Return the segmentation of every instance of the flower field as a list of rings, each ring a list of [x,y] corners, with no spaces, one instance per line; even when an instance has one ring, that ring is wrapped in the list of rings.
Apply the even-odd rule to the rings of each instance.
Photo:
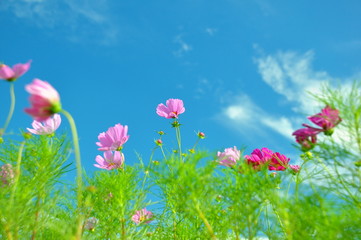
[[[220,151],[202,150],[197,145],[208,135],[200,131],[195,134],[195,143],[191,149],[184,149],[184,142],[190,139],[182,139],[182,114],[186,113],[186,107],[181,99],[169,99],[164,103],[155,103],[155,112],[161,121],[170,121],[170,125],[164,127],[173,132],[177,144],[170,149],[164,147],[164,131],[158,131],[152,152],[147,153],[148,160],[138,156],[138,164],[127,164],[127,157],[123,152],[131,133],[126,125],[120,123],[104,127],[105,131],[98,134],[98,142],[93,143],[100,153],[94,159],[95,174],[89,175],[83,170],[76,125],[70,113],[63,109],[60,95],[50,83],[36,78],[26,86],[29,97],[30,106],[24,111],[33,117],[32,128],[24,126],[21,141],[6,133],[15,109],[14,83],[31,68],[31,61],[24,64],[17,64],[12,67],[4,64],[0,65],[0,80],[9,84],[11,103],[5,123],[0,132],[0,238],[12,240],[25,239],[241,239],[361,239],[361,88],[358,82],[348,89],[335,89],[325,86],[322,95],[312,96],[325,106],[306,119],[301,128],[292,132],[295,139],[293,147],[299,151],[299,159],[292,159],[284,154],[264,147],[260,141],[259,147],[249,152],[236,144]],[[75,184],[70,186],[60,180],[64,174],[75,169],[77,175]],[[55,131],[66,118],[70,127],[70,134],[59,134]],[[69,164],[67,159],[72,159],[73,163]]]

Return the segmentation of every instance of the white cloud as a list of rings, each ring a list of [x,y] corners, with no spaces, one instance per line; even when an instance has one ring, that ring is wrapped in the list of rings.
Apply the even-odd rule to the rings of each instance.
[[[40,28],[46,28],[50,30],[55,29],[62,29],[65,34],[65,38],[75,41],[83,41],[86,39],[91,39],[104,44],[115,42],[119,31],[110,17],[108,0],[81,0],[77,1],[69,0],[9,0],[0,5],[0,11],[8,11],[18,18],[23,19],[28,24],[34,25]]]
[[[258,70],[262,77],[262,80],[266,83],[276,92],[282,95],[290,102],[294,103],[294,110],[303,114],[312,112],[320,107],[317,102],[312,99],[307,93],[308,92],[315,94],[319,93],[321,90],[321,86],[326,83],[334,80],[326,71],[314,71],[311,65],[314,55],[313,51],[309,51],[303,54],[298,54],[295,52],[288,51],[286,52],[279,52],[273,55],[263,56],[255,59],[254,61],[258,66]]]
[[[181,57],[186,53],[192,50],[192,46],[187,43],[183,40],[183,38],[182,34],[178,35],[177,35],[174,40],[175,43],[178,44],[179,48],[175,51],[172,53],[177,57]]]
[[[307,122],[306,116],[319,112],[322,106],[307,93],[317,94],[321,93],[323,85],[327,83],[335,83],[336,79],[332,77],[325,71],[318,71],[313,69],[312,64],[314,53],[313,51],[308,51],[302,54],[290,51],[280,51],[275,54],[269,55],[264,54],[262,49],[255,45],[256,50],[262,56],[254,58],[263,81],[275,92],[285,99],[287,104],[291,106],[294,113],[289,116],[282,116],[280,113],[270,112],[255,104],[251,97],[243,93],[239,93],[238,96],[230,98],[227,104],[218,116],[218,119],[233,128],[245,134],[250,132],[259,134],[264,136],[268,134],[265,129],[273,130],[288,139],[292,139],[292,132],[301,127],[301,122]],[[343,86],[347,88],[350,79],[345,79]],[[342,137],[340,136],[339,142],[342,142]],[[359,77],[359,74],[354,75]]]
[[[209,27],[205,29],[205,32],[211,36],[213,36],[217,33],[218,29],[216,28],[211,28]]]
[[[290,120],[283,116],[278,117],[271,114],[261,108],[255,104],[249,96],[245,94],[241,94],[231,100],[234,102],[223,109],[221,114],[217,117],[220,121],[233,128],[237,130],[244,135],[247,135],[256,133],[264,136],[267,132],[262,130],[266,127],[288,138],[292,138],[293,127]]]

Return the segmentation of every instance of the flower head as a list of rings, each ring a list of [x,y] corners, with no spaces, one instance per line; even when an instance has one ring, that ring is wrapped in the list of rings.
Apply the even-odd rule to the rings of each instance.
[[[185,112],[185,107],[184,109],[183,101],[179,99],[169,99],[166,101],[166,105],[165,105],[162,103],[157,106],[156,111],[157,114],[162,117],[168,118],[178,118],[178,115],[184,112]]]
[[[14,178],[14,173],[13,168],[11,164],[5,164],[1,166],[0,173],[0,186],[7,186],[11,184],[13,182]]]
[[[8,81],[14,81],[18,78],[24,74],[29,70],[31,62],[31,60],[24,64],[22,64],[20,63],[13,66],[12,68],[4,64],[0,64],[0,79],[4,79]]]
[[[199,131],[197,134],[197,135],[200,139],[204,139],[206,137],[205,134],[205,133]]]
[[[265,164],[269,163],[271,160],[274,153],[269,149],[267,148],[263,148],[261,149],[254,149],[250,155],[245,155],[245,158],[248,164],[250,164],[254,169],[258,170]]]
[[[331,135],[333,131],[332,130],[335,126],[339,124],[342,120],[339,116],[339,112],[337,109],[333,109],[329,106],[326,106],[325,108],[321,110],[321,113],[316,114],[312,116],[308,117],[309,120],[318,126],[321,127],[326,135]]]
[[[61,122],[61,118],[59,114],[54,114],[53,116],[43,121],[38,121],[34,120],[32,124],[33,129],[27,128],[28,131],[34,134],[39,135],[49,135],[55,132],[55,130],[59,127]]]
[[[47,119],[54,114],[61,111],[61,107],[60,98],[58,92],[48,83],[44,81],[35,78],[31,84],[26,85],[26,89],[31,95],[29,99],[32,105],[31,108],[26,108],[25,110],[28,114],[32,115],[35,120],[39,121],[43,121]]]
[[[237,161],[239,161],[241,156],[241,152],[235,147],[231,148],[227,148],[223,151],[225,152],[218,152],[217,155],[220,166],[221,165],[228,167],[232,167],[237,164]]]
[[[114,127],[110,127],[107,131],[99,134],[98,137],[99,142],[95,143],[101,148],[98,148],[98,150],[103,151],[120,151],[122,148],[123,144],[127,142],[129,138],[129,135],[127,135],[128,130],[128,126],[126,125],[124,126],[120,124],[116,124]]]
[[[121,168],[123,167],[124,159],[124,154],[118,151],[115,151],[114,153],[111,151],[107,151],[103,153],[104,158],[103,156],[97,155],[95,160],[99,164],[94,164],[95,167],[103,169],[110,170],[114,169]]]
[[[321,132],[322,131],[321,129],[313,128],[305,124],[303,125],[307,127],[299,129],[292,133],[296,138],[296,142],[300,144],[303,151],[307,151],[311,149],[316,145],[317,139],[317,134]]]
[[[152,221],[153,213],[150,211],[146,210],[146,208],[143,209],[138,211],[132,216],[131,220],[137,224],[144,223],[150,223]]]
[[[289,161],[291,160],[284,155],[277,152],[273,154],[269,163],[268,168],[269,170],[284,171],[288,166]]]
[[[293,171],[291,172],[295,174],[299,172],[301,168],[299,165],[289,165],[289,168]]]

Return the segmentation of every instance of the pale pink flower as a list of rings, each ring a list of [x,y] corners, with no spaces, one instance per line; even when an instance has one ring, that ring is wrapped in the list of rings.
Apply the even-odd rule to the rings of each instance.
[[[61,122],[61,118],[59,114],[54,114],[53,116],[49,118],[44,121],[38,121],[34,120],[32,123],[32,125],[33,129],[27,128],[28,131],[34,134],[39,135],[49,135],[55,132],[58,127],[60,126]]]
[[[245,155],[245,158],[248,164],[250,164],[254,169],[258,170],[265,164],[269,163],[271,160],[274,153],[269,149],[267,148],[263,148],[261,149],[254,149],[250,155]]]
[[[300,144],[303,151],[307,151],[311,149],[316,145],[317,141],[317,134],[321,132],[323,130],[311,127],[305,124],[302,124],[307,127],[299,129],[292,133],[296,138],[296,142]]]
[[[31,62],[31,60],[24,64],[22,64],[20,63],[13,66],[12,68],[4,64],[0,64],[0,79],[4,79],[8,81],[14,81],[18,78],[24,74],[29,70]]]
[[[84,224],[84,229],[92,231],[94,231],[94,230],[96,226],[99,221],[98,219],[94,217],[91,217],[87,219]]]
[[[109,170],[121,168],[123,167],[124,159],[124,154],[118,151],[113,152],[111,151],[105,151],[103,154],[104,157],[97,155],[95,160],[99,164],[94,164],[95,167],[104,169]]]
[[[288,166],[289,161],[291,160],[284,155],[277,152],[275,152],[272,156],[270,161],[268,165],[268,168],[269,170],[284,171]]]
[[[318,126],[322,128],[326,135],[331,135],[333,131],[332,130],[335,126],[339,124],[342,120],[339,116],[339,112],[337,109],[333,109],[329,106],[326,106],[321,112],[312,116],[308,117],[309,120]]]
[[[289,167],[292,171],[294,173],[298,173],[300,171],[301,167],[298,165],[289,165]]]
[[[240,149],[239,151],[236,146],[232,148],[227,148],[223,151],[225,152],[218,152],[217,155],[219,164],[228,167],[232,167],[237,164],[238,160],[239,162],[241,155]]]
[[[137,224],[144,223],[149,223],[151,222],[153,217],[153,213],[150,211],[146,210],[146,208],[143,209],[138,211],[132,216],[131,220]]]
[[[127,135],[128,130],[128,126],[126,125],[124,126],[120,124],[116,124],[114,127],[110,127],[107,131],[99,134],[98,137],[99,142],[95,143],[101,148],[98,148],[98,150],[103,151],[120,151],[122,148],[123,144],[127,142],[129,138],[129,135]]]
[[[184,112],[185,112],[185,107],[184,109],[183,101],[179,99],[169,99],[166,101],[166,105],[165,105],[162,103],[157,106],[156,111],[157,114],[162,117],[169,118],[178,118],[178,115]]]
[[[13,183],[14,177],[14,173],[13,168],[11,164],[5,164],[1,166],[0,173],[0,186],[7,186]]]
[[[30,99],[31,104],[31,108],[26,108],[25,110],[28,114],[32,115],[35,120],[39,121],[43,121],[47,119],[54,114],[61,111],[61,107],[60,98],[58,92],[48,83],[39,79],[34,79],[31,84],[26,85],[26,90],[31,94]]]

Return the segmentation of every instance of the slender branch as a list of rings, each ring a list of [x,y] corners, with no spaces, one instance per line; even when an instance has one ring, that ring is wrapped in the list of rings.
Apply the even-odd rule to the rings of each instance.
[[[0,137],[5,133],[8,126],[10,122],[14,112],[16,100],[14,88],[14,83],[12,82],[10,82],[10,96],[11,100],[9,112],[5,123],[3,128],[1,132],[0,133]]]
[[[61,113],[68,119],[71,129],[73,140],[74,150],[76,163],[77,175],[77,205],[78,211],[77,222],[76,239],[81,239],[82,231],[82,218],[80,212],[82,205],[82,189],[83,185],[82,178],[82,171],[81,160],[79,142],[77,131],[74,119],[72,117],[67,111],[61,109]]]

